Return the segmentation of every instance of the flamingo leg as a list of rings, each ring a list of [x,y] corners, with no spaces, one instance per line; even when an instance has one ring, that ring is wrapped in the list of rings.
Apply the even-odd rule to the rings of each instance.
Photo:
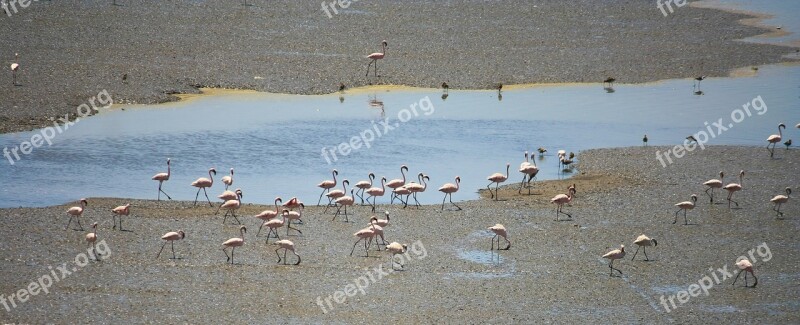
[[[258,237],[263,226],[265,222],[261,222],[263,223],[261,224],[257,233],[257,237]]]
[[[684,209],[684,213],[685,225],[688,225],[687,216],[686,218],[687,212],[688,209]]]
[[[447,198],[448,194],[446,193],[443,198],[442,204],[441,207],[442,212],[444,207],[445,201]]]
[[[738,273],[737,273],[736,277],[735,277],[733,282],[732,285],[735,285],[736,281],[737,281],[739,276],[743,273],[745,272],[740,272]]]
[[[449,194],[450,198],[450,203],[454,205],[459,211],[462,210],[458,205],[452,202],[452,193]]]
[[[116,229],[116,214],[112,215],[112,217],[113,225],[112,230],[115,229]]]
[[[327,189],[323,189],[323,190],[320,195],[319,198],[317,206],[319,206],[321,201],[322,196],[325,194],[326,190],[329,190]]]
[[[713,203],[713,187],[709,187],[705,192],[710,198],[710,202]],[[709,189],[711,192],[711,194],[709,194]]]
[[[198,188],[196,195],[196,198],[193,205],[196,206],[197,201],[199,196],[199,191],[200,193],[201,188]]]
[[[490,194],[492,199],[494,199],[494,194],[490,188],[490,185],[495,182],[490,182],[487,186],[487,190],[489,190]]]
[[[520,186],[518,190],[518,194],[521,194],[521,191],[526,182],[527,178],[527,174],[524,174],[523,177],[522,182],[521,180]]]
[[[203,189],[205,195],[210,206],[211,207],[213,207],[213,205],[210,201],[209,196],[208,198],[207,192],[205,187],[201,188]]]
[[[678,209],[680,210],[676,211],[674,220],[672,224],[676,224],[677,220],[677,217],[678,213],[683,209]]]
[[[163,250],[163,249],[165,246],[167,242],[168,241],[164,241],[164,243],[161,248],[161,249],[157,255],[156,259],[157,258],[158,258]]]
[[[354,244],[352,249],[351,250],[350,256],[352,256],[353,253],[356,246],[362,239],[360,237]]]
[[[646,258],[645,257],[645,261],[649,261],[649,258],[646,253],[646,247],[647,246],[643,247],[643,252]]]
[[[160,200],[160,193],[164,193],[170,201],[171,200],[172,200],[170,196],[167,193],[162,190],[162,185],[163,181],[160,181],[159,184],[159,195],[158,199]]]
[[[376,60],[372,60],[368,65],[367,71],[365,76],[368,76],[368,73],[373,62],[376,62]]]
[[[637,249],[633,256],[631,260],[634,260],[636,255],[637,255],[638,251],[640,247],[641,246],[637,246]]]
[[[173,255],[173,259],[176,259],[175,255],[174,246],[174,241],[170,241],[171,243],[171,247]],[[163,245],[162,248],[163,250]]]
[[[231,261],[231,256],[228,255],[226,249],[227,248],[223,248],[222,250],[226,256],[227,258],[226,263]]]
[[[289,229],[291,229],[295,230],[299,233],[302,234],[302,233],[299,229],[292,227],[291,228],[291,223],[287,223],[287,237],[289,234]]]
[[[278,248],[275,250],[277,257],[278,255],[278,259],[277,263],[280,263],[282,259],[281,258],[280,254],[278,252],[280,248]]]
[[[781,216],[778,218],[782,218],[784,213],[780,212],[781,203],[777,203],[775,207],[772,209],[776,211],[776,217]]]

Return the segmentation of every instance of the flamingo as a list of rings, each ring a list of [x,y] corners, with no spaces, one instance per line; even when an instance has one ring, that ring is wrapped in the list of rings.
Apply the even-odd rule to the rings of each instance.
[[[768,143],[767,148],[770,153],[770,157],[773,157],[776,144],[780,142],[782,138],[782,128],[785,129],[785,124],[781,123],[778,126],[779,134],[775,134],[771,135],[767,138]],[[772,145],[772,149],[770,149],[769,145]]]
[[[675,218],[672,224],[675,224],[677,221],[677,216],[680,211],[684,212],[685,225],[688,225],[688,220],[687,222],[686,215],[687,211],[693,209],[697,200],[697,196],[693,193],[691,196],[691,201],[685,201],[675,204],[675,206],[679,207],[679,211],[678,209],[675,214]]]
[[[274,243],[279,246],[275,251],[278,258],[278,264],[283,260],[285,266],[287,263],[286,257],[287,251],[292,251],[294,255],[298,258],[298,262],[293,265],[299,265],[301,262],[301,257],[297,253],[295,249],[295,245],[292,241],[284,239],[285,240],[279,240]],[[284,255],[282,259],[278,252],[280,249],[284,249]]]
[[[503,225],[498,223],[492,226],[487,229],[494,233],[494,237],[492,239],[492,245],[490,250],[494,250],[494,246],[495,238],[497,239],[498,250],[501,250],[500,244],[500,236],[507,242],[507,246],[504,248],[502,250],[507,250],[511,247],[511,243],[508,239],[508,233],[506,229]]]
[[[344,207],[344,211],[345,221],[349,223],[349,221],[347,217],[347,206],[352,206],[354,203],[354,199],[353,195],[354,191],[355,190],[351,189],[351,195],[349,196],[345,196],[338,198],[335,202],[338,206],[337,210],[333,217],[332,222],[338,216],[342,207]]]
[[[84,230],[81,224],[80,223],[80,218],[82,215],[86,206],[88,205],[88,201],[84,198],[83,197],[80,201],[80,206],[71,207],[66,212],[70,215],[70,219],[68,223],[65,228],[65,230],[68,229],[69,225],[70,225],[73,218],[75,218],[77,222],[80,227],[80,230],[83,231]]]
[[[776,216],[780,216],[781,219],[783,216],[783,214],[780,210],[781,205],[788,202],[790,195],[792,191],[788,186],[785,190],[786,195],[777,195],[769,201],[775,204],[775,206],[772,210],[776,211]]]
[[[112,229],[116,229],[116,215],[120,215],[120,221],[119,223],[120,227],[120,231],[123,231],[122,226],[122,216],[128,216],[130,212],[130,203],[124,204],[126,205],[116,207],[110,211],[115,214],[112,215],[113,219],[114,227],[113,225]]]
[[[319,187],[323,189],[323,190],[320,195],[319,198],[317,206],[319,206],[322,197],[325,193],[327,191],[329,192],[331,188],[333,188],[337,185],[336,176],[338,175],[338,171],[334,168],[332,172],[333,178],[333,180],[326,180],[318,184],[317,187]]]
[[[398,200],[402,202],[404,204],[403,208],[406,208],[408,203],[409,197],[412,193],[407,187],[406,185],[405,185],[393,190],[393,194],[398,197]],[[401,196],[403,195],[407,196],[406,197],[406,200],[403,200]]]
[[[450,198],[450,203],[455,206],[458,210],[462,210],[459,206],[452,202],[452,193],[458,192],[460,185],[459,185],[461,180],[459,176],[455,176],[455,184],[451,183],[447,183],[442,186],[437,190],[444,193],[444,195],[441,210],[443,211],[445,201],[449,195]]]
[[[302,215],[303,210],[304,212],[304,207],[305,207],[303,203],[299,203],[300,208],[299,211],[288,211],[288,214],[286,214],[286,218],[288,221],[286,222],[287,230],[287,237],[289,233],[289,229],[291,229],[295,230],[299,233],[302,234],[302,230],[301,232],[298,228],[291,227],[292,221],[293,220],[301,221]]]
[[[305,207],[303,203],[296,198],[298,197],[291,197],[293,198],[289,199],[286,203],[282,204],[283,207],[289,209],[290,211],[297,208],[301,207]],[[299,223],[302,223],[302,219],[301,222]]]
[[[265,243],[269,244],[268,241],[271,237],[271,233],[275,235],[275,238],[280,239],[277,229],[279,229],[286,224],[286,220],[288,216],[289,211],[285,209],[282,212],[282,219],[274,219],[266,221],[261,226],[267,226],[269,229]],[[288,229],[287,232],[288,234]]]
[[[374,223],[379,226],[384,227],[386,227],[390,225],[390,216],[388,211],[386,211],[385,210],[384,215],[387,218],[385,219],[377,219],[376,215],[375,217],[374,215],[371,220],[374,219]]]
[[[530,181],[535,178],[539,171],[539,168],[535,165],[535,160],[533,160],[533,164],[529,162],[529,156],[527,151],[525,151],[525,161],[520,164],[519,172],[523,173],[523,179],[518,190],[518,194],[521,194],[522,187],[524,186],[528,188],[528,193],[530,196]]]
[[[227,262],[234,264],[234,260],[233,260],[235,248],[239,247],[244,245],[245,239],[246,228],[243,224],[240,228],[240,237],[236,238],[236,237],[228,239],[222,244],[223,246],[222,250],[225,254],[227,258]],[[231,247],[231,253],[232,254],[228,255],[226,249]]]
[[[328,204],[323,212],[327,212],[328,209],[331,205],[331,203],[340,198],[346,195],[347,190],[347,186],[350,184],[348,179],[344,179],[342,182],[342,190],[336,190],[330,191],[325,195],[327,196],[329,200]]]
[[[226,176],[224,176],[221,180],[225,185],[225,190],[227,190],[229,186],[230,186],[233,184],[233,180],[234,170],[232,167],[230,170],[230,175]]]
[[[221,199],[223,204],[228,201],[231,200],[235,200],[239,197],[237,193],[241,192],[241,188],[238,188],[234,191],[226,190],[221,194],[217,198]],[[216,211],[215,214],[216,215],[222,207],[222,205],[220,205]]]
[[[237,222],[238,224],[242,224],[238,219],[235,214],[235,210],[239,209],[241,206],[242,191],[239,190],[235,192],[237,196],[235,200],[228,200],[219,207],[227,210],[224,216],[223,223],[224,225],[227,218],[229,212]]]
[[[758,282],[757,278],[754,274],[753,267],[752,263],[748,259],[743,259],[737,262],[736,261],[736,266],[743,271],[738,272],[732,284],[733,286],[738,279],[738,277],[743,273],[745,273],[745,287],[747,287],[747,273],[750,273],[753,277],[755,281],[752,287],[755,288]]]
[[[385,193],[385,187],[386,177],[382,177],[381,183],[381,187],[380,188],[376,187],[370,187],[372,188],[366,190],[366,193],[370,195],[366,200],[369,204],[369,198],[373,198],[373,200],[371,204],[372,208],[372,212],[375,212],[376,206],[376,198],[379,196],[383,196]]]
[[[643,234],[638,237],[637,238],[634,242],[638,247],[632,258],[632,260],[636,258],[635,257],[638,252],[639,248],[643,248],[643,252],[645,256],[645,261],[649,261],[649,259],[646,254],[646,247],[651,246],[657,246],[657,242],[655,238],[651,238]]]
[[[153,176],[151,180],[155,180],[159,181],[158,194],[158,199],[156,200],[160,201],[160,194],[163,193],[171,200],[171,198],[167,193],[162,190],[162,185],[164,181],[168,181],[170,177],[171,170],[170,169],[170,163],[171,159],[169,157],[167,160],[168,169],[167,173],[159,173]]]
[[[369,180],[365,181],[360,181],[355,184],[355,187],[359,189],[355,194],[359,197],[361,201],[361,205],[364,205],[364,200],[363,195],[364,191],[372,187],[375,176],[374,173],[370,172],[368,176]]]
[[[207,189],[213,185],[213,179],[212,172],[215,176],[217,171],[213,167],[208,170],[209,178],[199,178],[192,183],[191,182],[191,186],[197,187],[198,189],[194,203],[196,206],[198,196],[201,189],[203,190],[208,202],[211,207],[214,207],[207,195],[206,187]]]
[[[402,179],[394,179],[385,184],[387,185],[386,186],[394,190],[400,188],[400,187],[405,185],[406,179],[405,172],[408,171],[408,167],[406,165],[402,165],[400,169],[402,175]],[[390,204],[392,204],[394,199],[397,196],[393,194],[391,197]]]
[[[163,250],[163,249],[167,242],[170,242],[171,244],[172,251],[173,255],[172,259],[176,259],[175,255],[174,246],[174,241],[179,240],[181,240],[185,238],[185,234],[183,230],[179,230],[176,232],[169,232],[163,235],[161,239],[165,241],[156,257],[158,258]]]
[[[10,65],[11,72],[12,70],[13,85],[16,86],[17,84],[16,78],[16,74],[19,69],[20,65],[17,63],[15,62]],[[15,61],[17,60],[19,56],[18,53],[15,53]]]
[[[572,218],[571,214],[562,211],[563,205],[571,202],[576,192],[577,191],[573,188],[568,189],[568,194],[559,194],[553,197],[549,202],[557,204],[557,213],[555,221],[559,221],[559,214],[564,213],[570,218]]]
[[[616,270],[622,275],[622,273],[619,269],[613,268],[613,261],[619,259],[623,259],[626,254],[624,250],[624,245],[621,245],[619,249],[616,249],[609,252],[603,255],[602,257],[610,260],[609,266],[610,270],[610,276],[613,276],[613,271]]]
[[[395,270],[395,257],[396,255],[405,253],[407,250],[407,245],[405,244],[400,244],[397,242],[392,242],[392,243],[386,246],[386,248],[391,254],[391,264],[392,270]],[[401,262],[397,262],[401,267],[401,269],[405,267],[404,266]]]
[[[495,173],[486,178],[491,182],[487,186],[487,188],[490,192],[492,198],[498,201],[499,197],[498,188],[499,190],[499,184],[504,182],[508,179],[510,167],[510,163],[507,163],[507,170],[506,175],[499,173]],[[497,183],[496,188],[493,194],[489,186],[494,183]]]
[[[417,206],[421,206],[416,197],[418,193],[424,192],[427,188],[427,180],[429,180],[428,176],[421,173],[418,174],[418,179],[422,184],[412,182],[404,186],[408,189],[415,200]]]
[[[279,211],[279,207],[278,206],[279,202],[282,202],[282,199],[280,197],[276,197],[275,201],[274,202],[275,206],[275,210],[265,210],[255,216],[258,219],[262,221],[261,225],[257,233],[257,237],[258,237],[263,226],[266,222],[274,218],[278,215]]]
[[[720,178],[721,179],[712,179],[707,181],[702,184],[709,187],[705,191],[705,192],[710,198],[710,202],[713,203],[713,190],[722,188],[723,184],[724,173],[721,170],[719,174]],[[709,195],[709,191],[710,189],[711,193]]]
[[[368,68],[365,76],[368,76],[368,74],[370,67],[373,63],[375,64],[374,73],[375,77],[377,77],[377,60],[383,59],[385,57],[386,49],[388,46],[387,40],[383,40],[382,43],[382,52],[376,52],[371,54],[366,57],[371,60],[368,66]]]
[[[642,140],[643,142],[643,146],[647,146],[648,140],[648,138],[646,134],[645,134]]]
[[[385,246],[387,245],[387,243],[384,238],[384,234],[383,227],[379,226],[378,225],[373,223],[376,218],[374,217],[370,220],[371,224],[370,225],[374,231],[375,235],[374,235],[371,240],[372,242],[373,239],[377,246],[377,250],[380,251],[380,246],[381,244]],[[381,239],[382,243],[378,241],[378,237],[382,238]]]
[[[368,258],[368,245],[369,243],[375,235],[374,224],[371,223],[369,227],[361,230],[354,234],[358,239],[353,246],[351,250],[350,257],[353,254],[355,247],[359,242],[363,240],[366,254]]]
[[[97,222],[95,222],[89,227],[93,228],[93,232],[85,235],[85,239],[88,245],[91,245],[92,249],[93,257],[94,255],[95,260],[98,260],[97,256],[101,255],[97,253],[95,244],[97,240]]]
[[[729,192],[727,197],[728,203],[729,208],[730,208],[730,204],[731,202],[735,203],[738,208],[738,202],[732,200],[732,195],[736,192],[742,190],[743,178],[745,171],[741,170],[739,174],[740,182],[738,183],[730,183],[724,186],[723,189],[727,190]]]

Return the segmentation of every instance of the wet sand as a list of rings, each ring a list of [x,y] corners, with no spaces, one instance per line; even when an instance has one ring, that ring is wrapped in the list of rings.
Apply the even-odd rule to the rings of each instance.
[[[770,159],[764,148],[716,146],[692,153],[662,169],[654,153],[667,147],[597,149],[579,153],[580,173],[568,180],[537,182],[532,195],[518,195],[515,182],[501,188],[499,201],[483,199],[458,203],[464,211],[439,211],[439,205],[403,209],[399,205],[378,207],[390,211],[391,225],[386,228],[386,239],[415,245],[403,270],[378,278],[375,267],[389,268],[389,254],[372,250],[366,258],[362,249],[349,256],[355,238],[351,235],[368,224],[369,207],[357,207],[347,223],[315,207],[307,208],[301,235],[290,235],[303,259],[301,266],[276,265],[275,246],[265,244],[253,215],[270,206],[245,205],[238,214],[248,229],[245,246],[236,250],[235,265],[226,265],[220,243],[238,235],[238,227],[229,219],[225,226],[206,204],[133,200],[132,216],[124,222],[125,232],[111,231],[111,208],[129,200],[114,198],[91,198],[81,224],[100,223],[99,238],[106,241],[109,254],[102,262],[91,262],[10,312],[0,309],[0,318],[6,323],[123,323],[146,322],[171,323],[269,322],[294,323],[474,323],[481,322],[504,323],[797,323],[800,248],[795,239],[800,222],[800,209],[794,199],[784,206],[785,220],[777,220],[768,200],[788,186],[800,189],[800,150],[779,150],[777,159]],[[10,295],[64,263],[74,265],[75,256],[85,252],[84,231],[64,230],[67,209],[73,203],[45,208],[0,209],[0,234],[4,239],[0,245],[0,294]],[[757,288],[744,288],[728,279],[670,312],[665,312],[658,297],[676,294],[709,274],[708,268],[732,268],[736,258],[766,242],[772,259],[756,255],[755,271],[759,281]],[[734,194],[742,209],[729,209],[725,204],[710,204],[701,184],[724,170],[730,183],[741,168],[747,170],[743,191]],[[555,222],[555,208],[548,200],[574,182],[578,195],[565,210],[574,218]],[[490,253],[490,234],[485,228],[500,222],[510,230],[511,250]],[[342,303],[326,305],[323,299],[369,275],[373,275],[363,295],[359,292]],[[155,259],[163,232],[184,229],[188,237],[174,245],[180,260],[171,260],[168,246],[160,259]],[[676,204],[694,193],[699,194],[698,207],[688,213],[689,225],[672,224]],[[610,278],[607,263],[599,256],[625,243],[629,256],[613,264],[624,274]],[[642,251],[632,262],[633,240],[642,233],[658,239],[659,246],[647,249],[650,262],[643,261]],[[319,296],[327,313],[316,303]],[[437,191],[421,195],[440,196]],[[300,198],[311,204],[315,198]]]
[[[0,38],[0,63],[7,67],[15,53],[20,53],[19,86],[12,86],[11,73],[0,73],[0,133],[27,130],[52,124],[52,119],[76,117],[76,107],[106,88],[116,103],[150,104],[176,100],[175,94],[198,93],[201,87],[240,89],[296,94],[318,94],[336,92],[340,81],[350,87],[379,84],[437,87],[445,80],[452,89],[490,89],[499,84],[598,82],[612,75],[620,84],[699,76],[727,76],[732,69],[785,61],[782,56],[796,49],[734,41],[771,31],[738,23],[749,15],[685,6],[665,18],[652,2],[634,0],[607,2],[588,1],[566,2],[519,1],[446,3],[428,2],[359,1],[328,19],[318,2],[279,2],[249,1],[253,6],[242,6],[239,2],[179,1],[149,3],[121,0],[117,7],[106,1],[37,1],[0,21],[0,30],[11,31]],[[364,77],[368,54],[379,50],[383,38],[389,42],[386,58],[379,63],[380,77]]]

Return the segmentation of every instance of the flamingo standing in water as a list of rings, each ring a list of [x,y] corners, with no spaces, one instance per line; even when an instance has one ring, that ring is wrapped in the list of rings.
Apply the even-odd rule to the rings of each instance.
[[[730,204],[731,202],[735,203],[736,207],[738,207],[738,202],[732,200],[732,195],[736,192],[742,190],[743,186],[743,177],[746,171],[742,170],[739,172],[740,183],[729,183],[722,188],[728,191],[727,201],[728,199],[728,205],[730,209]]]
[[[355,184],[355,187],[359,189],[355,194],[359,197],[361,201],[361,205],[364,205],[364,200],[363,193],[368,189],[372,187],[375,176],[374,173],[369,173],[368,178],[370,179],[366,181],[363,181],[365,180],[360,181]]]
[[[391,264],[392,270],[395,270],[395,257],[396,255],[405,253],[407,250],[407,245],[405,244],[400,244],[396,242],[392,242],[392,243],[386,246],[386,248],[391,254]],[[396,263],[402,267],[400,268],[404,268],[404,266],[401,261]]]
[[[338,170],[334,169],[332,170],[333,180],[326,180],[318,184],[317,187],[319,187],[323,189],[323,190],[320,195],[319,198],[317,206],[319,206],[322,197],[326,192],[330,192],[330,189],[335,187],[337,184],[336,177],[338,174]]]
[[[460,182],[461,180],[459,176],[455,176],[455,184],[451,183],[447,183],[442,186],[437,190],[444,193],[444,195],[441,210],[443,211],[445,201],[449,195],[450,198],[450,203],[455,206],[458,210],[462,209],[452,201],[452,194],[458,191],[460,186]]]
[[[225,185],[225,190],[227,190],[229,186],[230,186],[233,184],[233,180],[234,170],[232,167],[230,170],[230,175],[226,176],[224,176],[221,180]]]
[[[365,76],[368,76],[368,73],[370,69],[370,66],[374,63],[375,65],[374,70],[374,74],[376,78],[377,76],[377,60],[383,59],[385,57],[386,49],[388,46],[387,40],[383,40],[382,43],[382,52],[376,52],[371,54],[366,57],[371,60],[368,66],[368,68]]]
[[[536,165],[534,159],[530,159],[534,162],[533,163],[529,162],[529,156],[527,151],[525,151],[525,161],[520,164],[519,172],[523,173],[523,179],[518,190],[518,194],[521,194],[521,189],[522,191],[523,186],[528,188],[528,193],[530,196],[530,182],[535,178],[539,171],[539,169]]]
[[[504,182],[508,179],[510,167],[510,163],[507,163],[507,171],[505,175],[499,173],[495,173],[486,178],[491,182],[487,186],[487,188],[490,192],[492,198],[498,201],[499,197],[498,189],[499,191],[499,184]],[[491,190],[490,185],[496,182],[496,188],[493,194]]]
[[[754,274],[753,267],[752,263],[748,260],[747,259],[743,259],[737,262],[736,261],[736,266],[741,270],[736,276],[732,285],[735,285],[735,283],[738,279],[739,276],[743,273],[745,273],[745,287],[747,287],[747,273],[750,273],[753,277],[755,281],[753,285],[752,286],[753,288],[757,285],[758,281],[756,276]]]
[[[613,276],[613,271],[616,270],[622,275],[622,273],[619,269],[613,268],[613,261],[619,259],[623,259],[626,254],[624,250],[624,245],[621,245],[619,249],[616,249],[609,252],[603,255],[602,257],[610,260],[609,266],[610,268],[610,276]]]
[[[224,225],[228,215],[230,213],[237,222],[238,224],[242,224],[235,215],[235,211],[241,207],[241,199],[243,195],[241,190],[239,190],[235,192],[236,194],[236,199],[231,200],[227,200],[226,202],[221,205],[221,208],[227,210],[224,216],[223,223]]]
[[[275,201],[274,202],[275,206],[275,210],[265,210],[255,216],[258,219],[262,221],[258,231],[257,233],[257,237],[258,237],[263,226],[266,222],[274,218],[278,215],[279,211],[279,207],[278,206],[279,202],[282,202],[282,199],[280,197],[276,197]]]
[[[13,85],[16,86],[17,84],[16,78],[16,74],[19,69],[20,65],[18,63],[14,62],[10,66],[11,72],[12,70]],[[18,53],[15,53],[15,61],[18,59]]]
[[[557,204],[557,216],[555,220],[558,221],[560,213],[566,214],[570,218],[572,218],[571,214],[562,211],[563,205],[571,202],[576,192],[575,188],[568,188],[568,194],[559,194],[553,197],[549,202]]]
[[[203,190],[208,202],[211,207],[213,207],[213,205],[208,197],[207,193],[206,188],[210,188],[213,184],[213,179],[212,172],[215,176],[217,171],[213,167],[208,170],[209,178],[199,178],[192,183],[191,182],[191,186],[197,187],[198,189],[194,203],[196,207],[197,200],[201,189]]]
[[[293,265],[299,265],[301,262],[301,258],[299,254],[295,251],[295,245],[292,241],[284,239],[285,240],[279,240],[274,243],[279,246],[275,251],[278,258],[278,264],[283,260],[285,266],[287,263],[286,257],[287,251],[292,251],[295,256],[297,257],[298,261]],[[280,249],[284,249],[284,255],[282,259],[278,252]]]
[[[399,188],[405,185],[406,179],[405,172],[408,171],[408,167],[406,165],[402,165],[400,169],[401,169],[402,179],[394,179],[385,184],[387,185],[386,186],[394,190]],[[398,197],[393,193],[390,199],[390,204],[392,204],[395,197]]]
[[[785,129],[785,124],[781,123],[778,126],[779,134],[774,134],[769,136],[767,140],[768,142],[767,148],[770,153],[770,157],[773,157],[776,144],[780,142],[782,139],[782,128]],[[772,145],[772,149],[770,149],[770,145]]]
[[[245,239],[246,228],[243,224],[240,228],[240,237],[238,238],[234,237],[229,239],[222,244],[223,248],[222,250],[225,254],[227,258],[227,262],[234,264],[234,260],[233,260],[235,248],[239,247],[244,245]],[[231,248],[231,253],[229,256],[226,250],[227,248]]]
[[[775,204],[775,206],[772,210],[776,211],[776,216],[781,216],[778,218],[783,218],[783,214],[780,210],[781,205],[787,202],[792,191],[788,186],[785,190],[786,195],[778,195],[773,198],[769,201]]]
[[[348,179],[344,179],[342,182],[342,190],[333,190],[326,194],[326,197],[328,197],[329,201],[324,211],[326,213],[328,209],[334,201],[346,195],[347,190],[347,186],[350,184]]]
[[[721,170],[719,174],[720,178],[721,179],[712,179],[707,181],[702,184],[709,187],[705,191],[705,192],[710,198],[710,202],[713,203],[713,193],[714,189],[719,189],[723,187],[723,182],[724,174]],[[711,191],[710,195],[709,191]]]
[[[382,177],[381,183],[381,187],[380,188],[376,187],[370,187],[372,188],[366,190],[366,193],[370,195],[366,200],[368,204],[369,202],[369,198],[373,198],[373,202],[369,204],[372,206],[372,212],[375,212],[376,208],[376,197],[385,195],[385,187],[386,177]]]
[[[158,258],[163,250],[163,249],[167,242],[170,242],[171,244],[172,251],[173,255],[172,259],[176,259],[175,255],[174,246],[174,241],[179,240],[181,240],[185,238],[185,234],[183,230],[179,230],[176,232],[169,232],[163,235],[161,239],[165,241],[156,257]]]
[[[158,194],[158,199],[156,200],[160,201],[160,194],[163,193],[171,200],[171,198],[167,193],[162,190],[162,185],[164,181],[168,181],[170,177],[171,170],[170,167],[170,163],[171,159],[169,157],[167,160],[168,169],[167,173],[159,173],[153,176],[151,180],[155,180],[159,181]]]
[[[684,212],[685,225],[688,225],[688,222],[686,216],[687,211],[693,209],[697,200],[697,196],[694,194],[691,195],[691,201],[684,201],[676,204],[674,205],[680,208],[676,211],[674,220],[672,224],[675,224],[677,221],[677,216],[680,211]]]
[[[87,243],[87,244],[91,245],[92,249],[93,257],[94,255],[95,260],[100,260],[96,257],[100,255],[96,251],[96,247],[95,245],[98,237],[97,236],[97,222],[94,222],[91,226],[92,229],[93,227],[93,232],[85,235],[85,239]]]
[[[122,216],[128,216],[130,212],[130,203],[124,204],[126,205],[115,207],[115,208],[111,210],[113,214],[112,216],[114,225],[113,225],[112,229],[116,229],[116,215],[120,215],[120,220],[119,224],[120,228],[120,231],[123,231],[122,226]]]
[[[80,206],[71,207],[66,212],[70,215],[70,219],[68,223],[65,228],[65,230],[68,229],[69,225],[70,225],[73,218],[75,218],[82,232],[84,230],[80,222],[80,218],[82,215],[86,206],[88,205],[88,201],[84,198],[83,197],[80,201]]]
[[[507,242],[507,246],[501,250],[503,250],[507,250],[511,247],[511,243],[508,239],[508,233],[506,229],[503,225],[499,223],[487,229],[494,233],[494,237],[492,239],[492,245],[490,250],[494,250],[494,246],[495,238],[497,239],[497,245],[499,251],[500,249],[500,236]]]
[[[349,222],[348,218],[347,217],[347,206],[352,206],[354,203],[354,199],[353,195],[354,191],[355,190],[351,189],[351,195],[349,196],[345,196],[338,198],[335,202],[338,206],[337,210],[332,220],[333,221],[340,213],[341,208],[344,207],[344,211],[345,221]]]

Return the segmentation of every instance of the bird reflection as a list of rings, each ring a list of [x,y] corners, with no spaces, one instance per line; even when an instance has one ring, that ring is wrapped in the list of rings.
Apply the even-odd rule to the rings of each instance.
[[[377,99],[377,95],[375,93],[368,101],[370,108],[379,109],[380,109],[381,114],[381,118],[385,118],[385,107],[383,101]]]

